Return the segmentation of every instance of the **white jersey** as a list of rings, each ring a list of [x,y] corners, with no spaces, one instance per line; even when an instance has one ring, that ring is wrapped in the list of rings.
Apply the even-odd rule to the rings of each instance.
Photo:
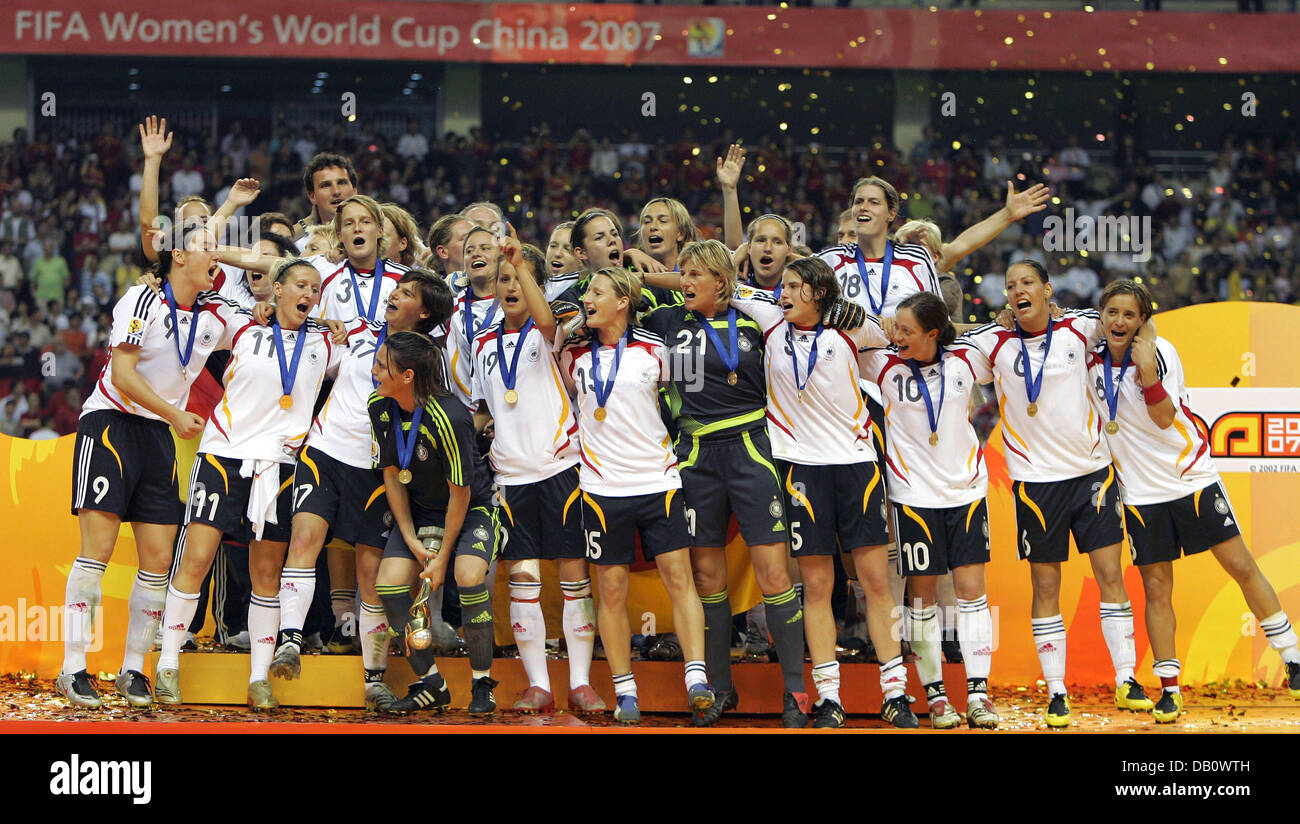
[[[374,388],[372,369],[380,338],[384,333],[386,322],[373,323],[358,317],[348,332],[348,347],[340,353],[341,360],[337,377],[325,403],[313,422],[308,440],[309,445],[336,460],[357,468],[372,467],[371,435],[368,402]]]
[[[899,303],[906,298],[919,292],[927,291],[942,295],[933,261],[925,248],[916,244],[894,244],[890,241],[893,257],[886,285],[882,258],[865,258],[859,263],[860,248],[857,244],[836,245],[820,252],[818,256],[832,268],[840,284],[842,297],[857,302],[872,316],[891,317],[895,314]]]
[[[764,363],[767,380],[767,427],[774,457],[803,465],[843,465],[877,460],[871,434],[872,420],[859,388],[858,351],[868,348],[882,348],[890,344],[877,322],[871,317],[860,327],[849,334],[832,328],[798,328],[786,321],[782,310],[766,292],[740,285],[730,303],[756,320],[765,335]],[[809,364],[814,344],[818,356],[809,375]],[[801,394],[796,377],[797,368],[798,380],[807,382]]]
[[[944,508],[963,506],[986,497],[988,481],[981,442],[969,419],[971,399],[980,397],[979,385],[993,379],[987,366],[976,365],[984,359],[968,357],[970,347],[954,346],[945,350],[941,364],[918,365],[938,420],[936,429],[937,443],[931,444],[930,412],[909,362],[898,357],[894,349],[871,350],[859,357],[865,379],[876,381],[883,397],[888,432],[886,462],[890,476],[889,495],[893,501],[915,507]]]
[[[962,335],[957,342],[974,348],[968,358],[979,370],[991,369],[998,401],[1010,478],[1026,482],[1047,482],[1078,478],[1110,465],[1110,453],[1102,437],[1102,422],[1088,400],[1087,379],[1088,344],[1097,324],[1097,311],[1067,312],[1063,318],[1052,322],[1051,350],[1047,350],[1047,335],[1026,336],[1031,375],[1042,373],[1041,388],[1036,400],[1037,414],[1030,416],[1022,347],[1017,332],[991,323]]]
[[[576,387],[580,428],[580,487],[585,491],[609,497],[625,497],[662,492],[682,487],[672,442],[659,413],[659,381],[669,379],[664,340],[643,329],[631,328],[621,357],[620,365],[606,403],[604,420],[596,420],[598,405],[594,382],[592,355],[589,341],[570,344],[561,354],[561,369],[568,383]],[[599,353],[602,384],[610,380],[617,347],[600,346]]]
[[[521,344],[519,330],[505,331],[502,321],[475,337],[471,399],[475,405],[484,400],[494,421],[494,436],[489,457],[499,484],[514,486],[543,481],[578,463],[578,427],[575,412],[562,379],[550,344],[534,326]],[[506,365],[517,357],[514,388],[517,394],[517,403],[507,403],[501,358],[503,350]]]
[[[382,322],[388,297],[408,269],[400,264],[389,260],[382,260],[377,267],[381,270],[378,299],[374,299],[375,271],[354,270],[346,260],[337,264],[331,263],[322,256],[315,256],[309,259],[323,276],[319,302],[312,313],[312,317],[324,320],[339,320],[349,324],[363,314],[369,320]],[[375,308],[372,316],[371,309],[372,303]]]
[[[286,367],[291,363],[298,335],[306,334],[298,370],[291,393],[292,407],[286,410],[279,405],[283,394],[280,367],[271,326],[258,325],[249,313],[240,311],[237,321],[226,327],[226,335],[222,342],[231,348],[232,354],[223,378],[225,393],[209,419],[199,446],[199,451],[234,459],[253,459],[292,463],[306,439],[311,423],[313,407],[325,376],[337,370],[344,350],[332,344],[328,327],[309,319],[302,330],[282,332]]]
[[[257,302],[253,294],[244,270],[225,264],[219,264],[220,272],[214,280],[213,287],[222,297],[244,309],[252,310]]]
[[[1174,421],[1168,429],[1161,429],[1150,419],[1136,368],[1131,365],[1120,382],[1121,364],[1112,364],[1112,385],[1118,392],[1116,422],[1119,428],[1116,434],[1105,434],[1122,485],[1124,502],[1134,506],[1169,502],[1199,491],[1220,480],[1211,458],[1209,445],[1193,421],[1182,365],[1176,350],[1166,339],[1156,337],[1157,371],[1162,385],[1175,407]],[[1110,420],[1105,391],[1104,341],[1090,354],[1088,368],[1093,408],[1104,423]]]
[[[178,340],[173,332],[171,313],[166,300],[148,286],[138,285],[130,288],[114,306],[110,348],[125,344],[141,347],[136,371],[164,401],[180,409],[185,409],[193,382],[203,370],[209,355],[215,350],[229,347],[227,327],[239,324],[236,315],[239,307],[211,291],[200,292],[193,307],[177,306],[177,321],[182,336]],[[94,389],[83,405],[81,415],[98,410],[115,410],[153,420],[162,420],[157,415],[132,401],[113,386],[112,357],[97,378]],[[182,368],[177,346],[184,348],[189,339],[191,323],[197,323],[192,352],[186,367]]]
[[[572,272],[549,277],[545,283],[543,288],[545,300],[549,303],[557,299],[566,291],[577,286],[581,278],[581,272]]]
[[[502,313],[494,297],[474,298],[472,291],[467,290],[454,302],[452,315],[447,322],[445,357],[446,374],[450,376],[452,393],[467,407],[473,408],[471,380],[474,367],[474,360],[469,341],[501,319]],[[470,320],[466,316],[466,302],[471,299]]]

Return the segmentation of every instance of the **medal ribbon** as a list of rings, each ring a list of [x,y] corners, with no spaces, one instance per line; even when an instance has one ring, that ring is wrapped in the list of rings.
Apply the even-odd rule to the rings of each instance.
[[[356,297],[356,302],[358,309],[358,314],[373,322],[376,316],[383,277],[383,263],[382,259],[377,258],[373,275],[373,287],[368,312],[363,312],[361,308],[361,294],[355,274],[350,262],[345,265],[353,287],[353,292]]]
[[[273,340],[278,360],[284,396],[291,396],[292,389],[295,381],[306,339],[308,333],[305,328],[300,328],[295,341],[294,352],[291,362],[286,366],[286,361],[280,325],[276,320],[272,324]]]
[[[1031,378],[1032,368],[1028,345],[1027,345],[1020,325],[1016,322],[1016,332],[1022,345],[1023,373],[1026,388],[1026,392],[1029,403],[1035,403],[1041,390],[1041,386],[1052,339],[1054,321],[1049,317],[1045,341],[1043,361],[1037,375]]]
[[[475,326],[473,322],[473,311],[472,306],[475,299],[472,291],[467,291],[465,299],[464,320],[467,342],[471,349],[476,336],[491,324],[495,316],[498,305],[495,299],[489,308],[482,325]]]
[[[865,260],[860,246],[857,247],[856,256],[857,265],[862,281],[862,286],[867,295],[869,305],[874,315],[879,317],[886,301],[892,268],[893,256],[893,247],[891,242],[886,241],[886,248],[882,263],[882,271],[880,289],[880,299],[879,304],[873,300],[869,286],[869,274],[865,265]]]
[[[519,331],[515,349],[512,357],[508,361],[505,355],[503,341],[505,334],[504,325],[497,339],[497,345],[498,363],[502,380],[507,390],[514,390],[517,378],[517,370],[519,358],[527,337],[534,325],[533,319],[530,317]]]
[[[823,327],[820,321],[816,327],[811,347],[806,375],[802,383],[799,380],[798,371],[798,358],[795,351],[792,329],[787,325],[787,335],[790,335],[790,348],[795,380],[798,391],[802,393],[811,377],[818,358],[818,338]]]
[[[176,303],[170,281],[164,283],[163,292],[168,305],[174,337],[174,342],[182,369],[184,372],[192,356],[198,322],[197,310],[191,309],[191,322],[186,346],[184,350],[181,349],[179,324]]]
[[[1112,369],[1113,365],[1109,348],[1107,347],[1104,354],[1104,374],[1105,394],[1109,415],[1109,420],[1113,422],[1116,416],[1119,396],[1119,387],[1122,383],[1126,372],[1131,363],[1131,349],[1126,350],[1122,363],[1118,380],[1112,380]]]
[[[726,369],[730,372],[735,372],[739,364],[738,329],[736,308],[730,307],[727,313],[729,349],[723,346],[720,338],[709,319],[701,319],[702,325],[709,339],[717,351]]]
[[[610,376],[607,381],[602,381],[599,353],[600,346],[598,336],[594,336],[590,344],[592,359],[593,388],[599,407],[604,407],[612,391],[620,365],[627,338],[627,333],[620,339],[616,347]]]
[[[410,421],[410,438],[406,438],[403,431],[400,406],[394,398],[392,402],[394,434],[398,455],[399,470],[408,470],[418,439],[423,408],[417,404]]]
[[[915,359],[909,359],[908,364],[918,385],[925,403],[931,434],[937,434],[937,428],[946,392],[946,382],[944,378],[943,347],[939,346],[937,352],[941,390],[937,408],[934,405],[926,381]]]

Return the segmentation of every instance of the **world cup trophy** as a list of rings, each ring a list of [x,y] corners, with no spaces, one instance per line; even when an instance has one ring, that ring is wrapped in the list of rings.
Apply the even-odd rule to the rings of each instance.
[[[406,628],[406,641],[408,648],[419,650],[429,649],[433,642],[432,619],[429,603],[434,583],[429,579],[424,579],[419,592],[410,610],[411,619]],[[428,526],[419,529],[417,535],[424,547],[435,556],[440,552],[445,531],[442,527]]]

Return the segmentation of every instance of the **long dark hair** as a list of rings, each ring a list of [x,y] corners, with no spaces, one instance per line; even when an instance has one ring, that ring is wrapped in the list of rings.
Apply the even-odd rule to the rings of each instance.
[[[898,310],[907,309],[911,311],[925,333],[936,329],[940,331],[935,342],[940,346],[947,346],[954,342],[956,335],[956,330],[950,319],[946,304],[940,296],[930,292],[920,292],[909,296],[899,303]]]
[[[412,332],[398,332],[387,337],[385,343],[388,353],[388,369],[392,376],[409,369],[414,372],[414,383],[413,388],[417,405],[422,406],[431,398],[448,394],[443,373],[443,362],[441,349],[426,335]]]
[[[454,301],[450,288],[442,278],[427,270],[418,268],[407,271],[399,280],[399,284],[414,283],[418,291],[423,308],[429,312],[429,317],[419,320],[415,327],[416,331],[428,335],[437,327],[444,323],[452,313]]]
[[[812,299],[816,301],[819,311],[823,313],[840,297],[840,287],[834,272],[825,261],[817,257],[807,257],[788,261],[786,268],[796,273],[806,285],[811,288]],[[818,290],[823,290],[823,295],[819,300],[816,296]]]

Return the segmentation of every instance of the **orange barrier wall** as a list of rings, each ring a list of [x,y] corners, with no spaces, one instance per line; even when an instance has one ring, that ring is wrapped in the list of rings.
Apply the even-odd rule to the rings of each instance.
[[[62,658],[60,614],[66,576],[78,547],[77,522],[68,512],[73,437],[37,442],[0,437],[0,523],[5,539],[0,558],[0,672],[33,671],[46,678],[57,674]],[[1236,377],[1241,411],[1300,416],[1300,367],[1292,349],[1300,326],[1300,308],[1273,304],[1225,303],[1183,308],[1157,316],[1159,332],[1179,348],[1190,388],[1227,388]],[[1178,649],[1188,683],[1229,679],[1280,683],[1282,667],[1250,616],[1238,588],[1207,553],[1175,564],[1175,607],[1179,618]],[[998,432],[985,450],[991,475],[990,508],[993,560],[988,569],[989,600],[996,612],[997,641],[992,676],[995,683],[1032,683],[1040,674],[1029,628],[1030,596],[1027,567],[1015,559],[1013,504]],[[1300,618],[1300,523],[1295,516],[1300,497],[1300,471],[1224,473],[1224,480],[1247,542],[1293,618]],[[1110,681],[1111,671],[1098,620],[1099,592],[1086,560],[1076,557],[1064,566],[1061,604],[1069,632],[1069,681],[1086,685]],[[121,659],[127,597],[135,570],[134,544],[127,526],[103,582],[103,620],[89,659],[91,670],[117,671]],[[634,573],[629,607],[634,631],[670,629],[671,611],[653,569]],[[730,549],[733,605],[739,611],[760,598],[745,565],[745,551],[737,538]],[[1141,583],[1137,570],[1127,566],[1125,579],[1135,607],[1140,672],[1148,676],[1151,658],[1144,627]],[[1271,465],[1300,469],[1300,428],[1292,438],[1271,439],[1257,432],[1259,449],[1274,456]],[[1254,409],[1253,388],[1291,387],[1287,409]],[[1217,426],[1216,450],[1254,450],[1247,413],[1245,429],[1227,438]],[[499,576],[495,602],[500,642],[509,643],[504,575]],[[547,586],[547,622],[558,628],[558,586]]]

